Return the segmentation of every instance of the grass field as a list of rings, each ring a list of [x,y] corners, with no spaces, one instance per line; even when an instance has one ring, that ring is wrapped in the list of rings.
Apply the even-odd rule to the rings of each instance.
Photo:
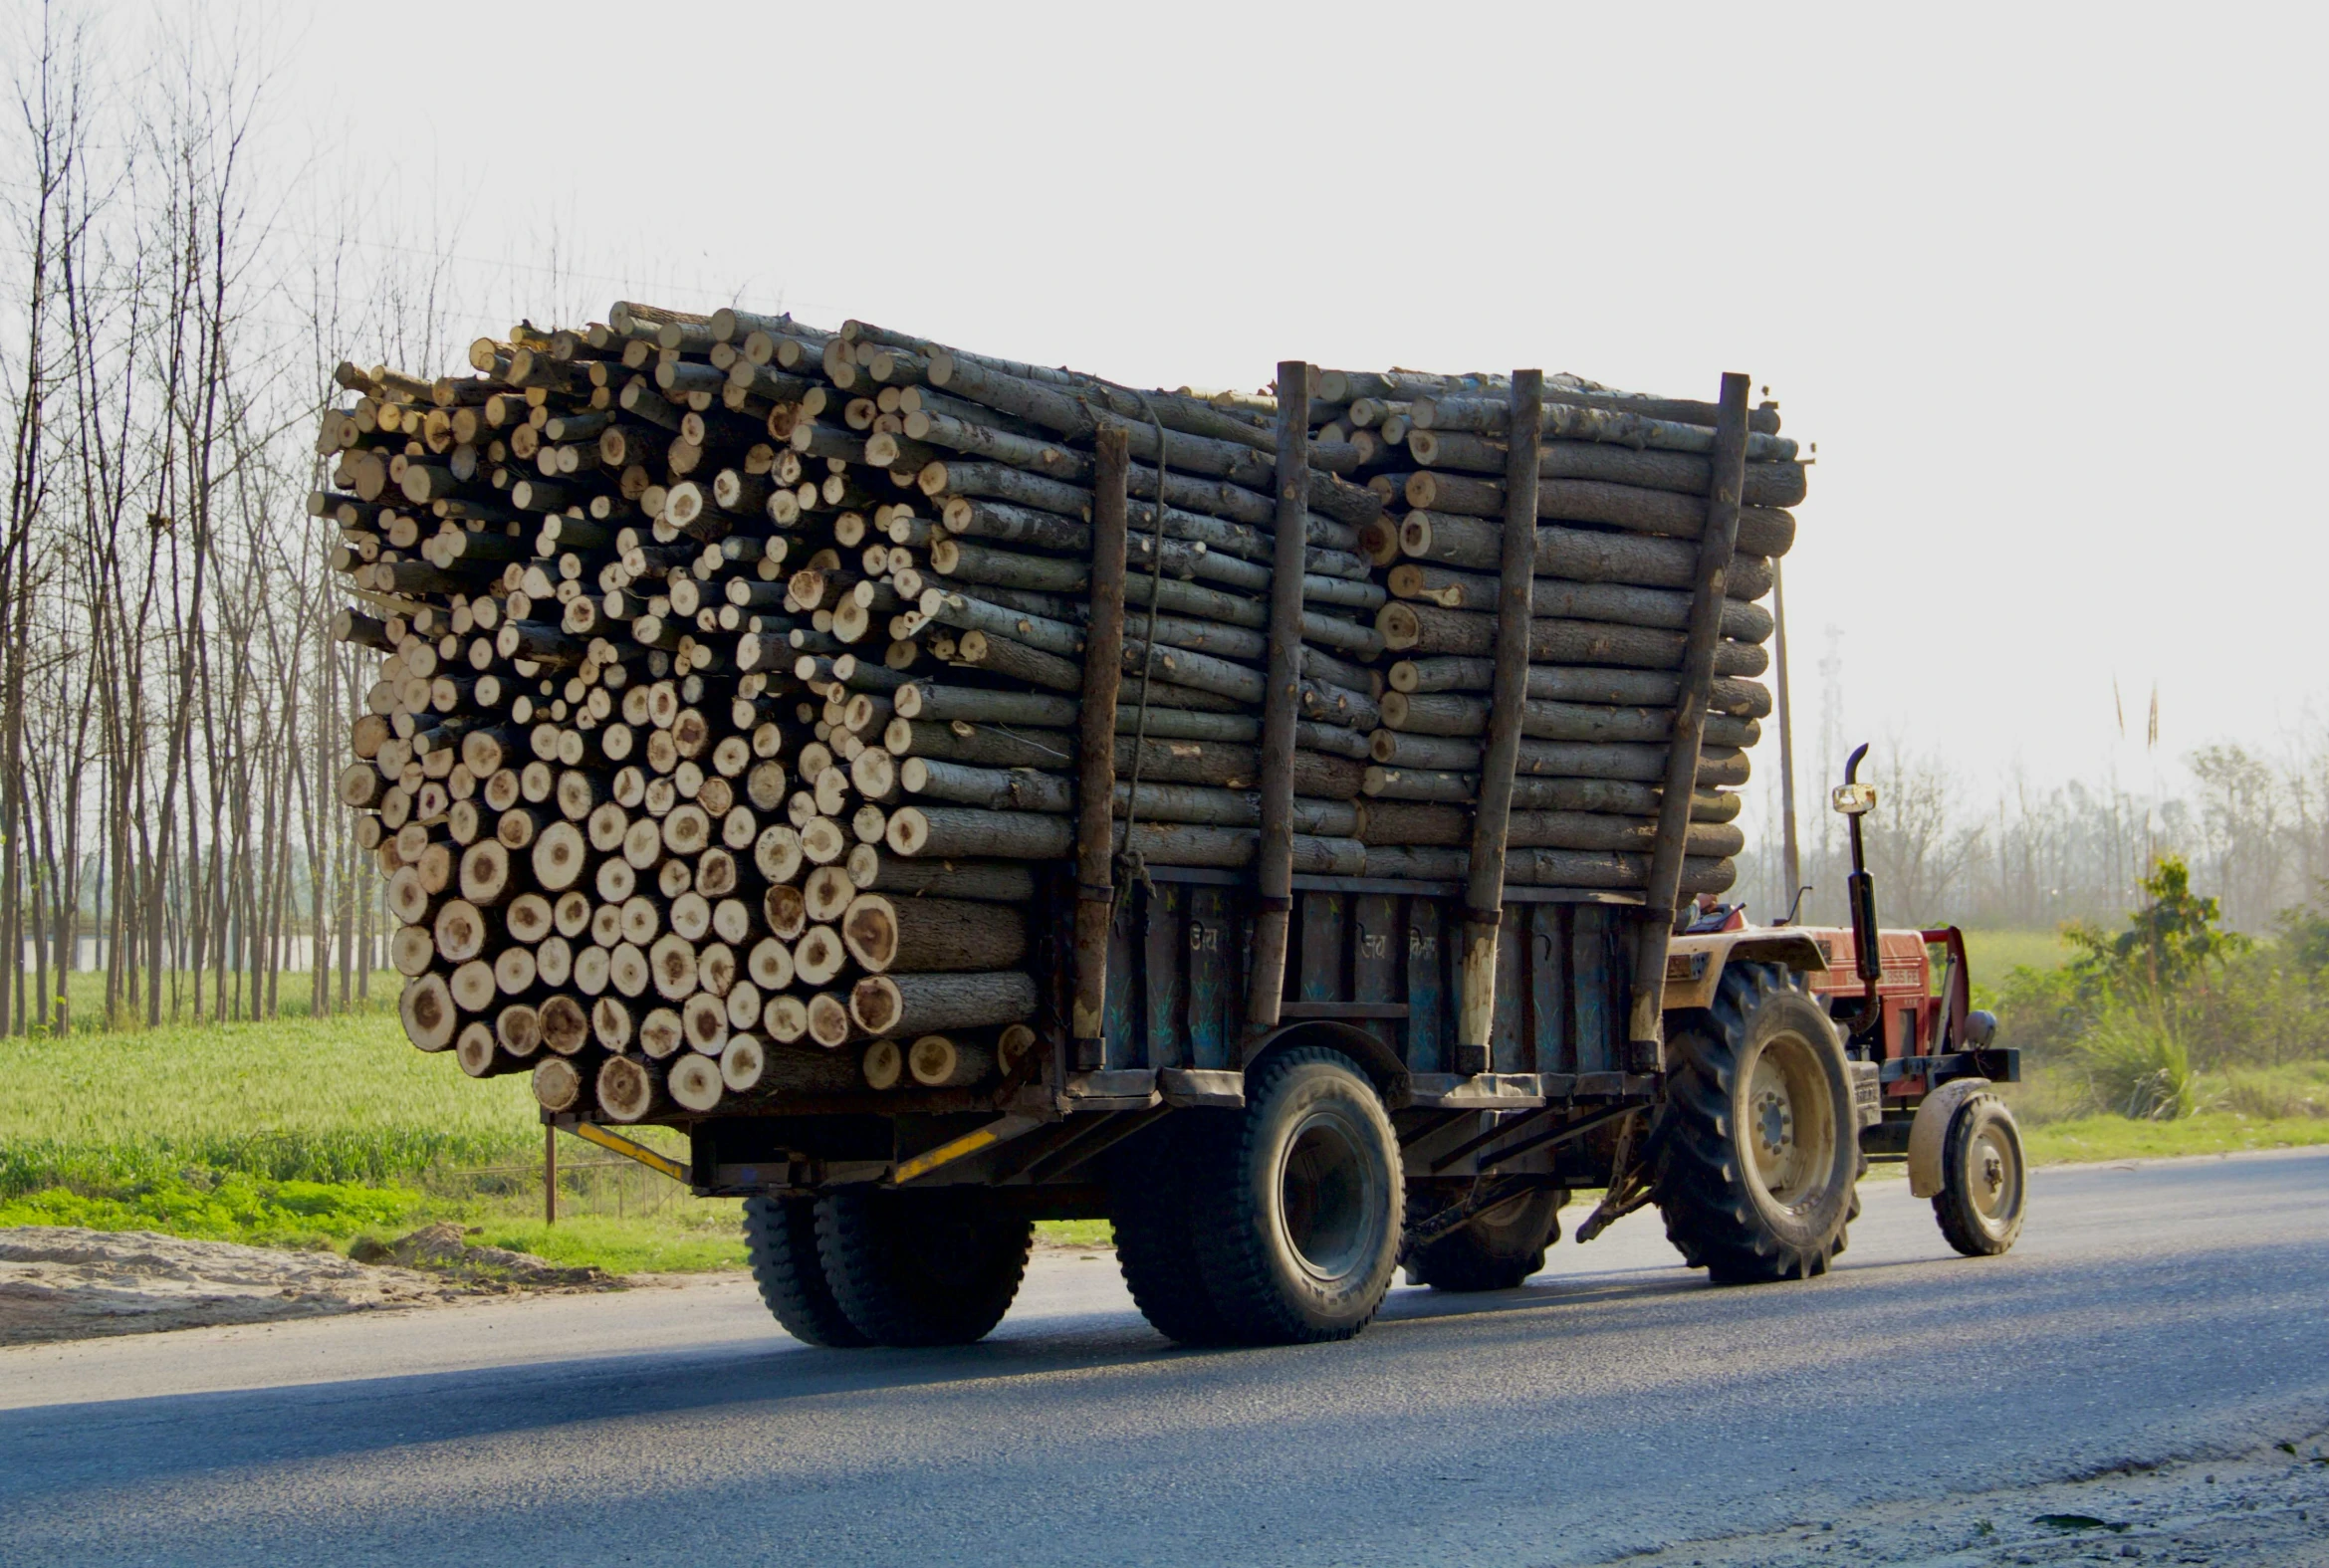
[[[2070,961],[2075,951],[2053,931],[1975,930],[1965,932],[1970,973],[1977,989],[1994,996],[2014,969],[2052,970]]]
[[[404,1044],[382,979],[369,1013],[219,1026],[186,1024],[0,1042],[0,1225],[71,1224],[343,1250],[360,1236],[390,1237],[432,1220],[459,1219],[478,1240],[622,1272],[716,1268],[743,1262],[736,1202],[695,1200],[662,1178],[570,1139],[561,1140],[562,1220],[551,1227],[541,1217],[542,1132],[524,1076],[468,1080],[447,1054],[423,1055]],[[2010,1088],[2034,1162],[2100,1161],[2329,1142],[2329,1063],[2204,1080],[2198,1116],[2160,1123],[2079,1114],[2074,1087],[2057,1076]],[[1977,976],[2063,962],[2067,955],[2052,934],[1974,932],[1968,942]],[[1045,1225],[1044,1238],[1055,1244],[1107,1245],[1104,1223]],[[677,1151],[677,1139],[650,1128],[642,1135]]]
[[[144,996],[123,1007],[113,1030],[106,1027],[103,972],[73,972],[65,976],[64,994],[75,1032],[120,1032],[143,1027]],[[348,1012],[379,1014],[392,1011],[401,977],[385,970],[370,977],[367,997],[357,997],[351,982]],[[277,1013],[280,1018],[312,1016],[312,974],[285,973],[279,981]],[[165,1026],[170,1026],[173,1003],[181,1024],[193,1017],[194,978],[187,972],[178,972],[164,978],[162,1008]],[[257,1004],[247,979],[238,993],[236,976],[228,976],[227,1010],[229,1021],[251,1021]],[[218,1015],[216,976],[206,972],[200,979],[204,1019]],[[34,980],[28,971],[26,985],[29,993]],[[51,992],[55,995],[57,977],[51,976]],[[335,989],[333,1013],[340,1012]]]

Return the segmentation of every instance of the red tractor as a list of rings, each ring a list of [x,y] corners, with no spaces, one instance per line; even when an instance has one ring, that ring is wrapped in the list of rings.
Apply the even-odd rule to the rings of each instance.
[[[1961,929],[1878,930],[1872,877],[1865,866],[1860,819],[1878,802],[1876,786],[1855,781],[1866,745],[1853,752],[1830,803],[1848,819],[1853,869],[1847,886],[1850,927],[1749,926],[1741,907],[1714,911],[1671,943],[1667,1007],[1712,1006],[1725,968],[1733,959],[1785,963],[1842,1036],[1853,1079],[1860,1148],[1868,1160],[1906,1160],[1913,1197],[1930,1198],[1945,1238],[1963,1254],[1991,1256],[2009,1249],[2021,1230],[2026,1206],[2026,1164],[2015,1120],[1992,1086],[2019,1080],[2018,1050],[1995,1045],[1996,1018],[1971,1007],[1969,967]],[[1754,1060],[1747,1100],[1757,1161],[1781,1163],[1799,1143],[1786,1042],[1774,1039]]]

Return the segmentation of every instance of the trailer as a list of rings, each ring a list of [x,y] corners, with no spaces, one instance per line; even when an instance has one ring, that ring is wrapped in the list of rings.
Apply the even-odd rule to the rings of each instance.
[[[1511,1288],[1539,1267],[1573,1193],[1601,1194],[1573,1232],[1583,1242],[1634,1210],[1655,1204],[1685,1261],[1723,1284],[1815,1276],[1842,1250],[1868,1159],[1904,1159],[1961,1251],[2000,1252],[2018,1233],[2026,1184],[2010,1115],[1986,1085],[2015,1076],[1986,1016],[1970,1009],[1962,940],[1953,933],[1879,933],[1865,871],[1855,877],[1850,930],[1730,927],[1677,938],[1676,907],[1748,437],[1746,376],[1726,376],[1650,871],[1640,891],[1522,882],[1504,873],[1528,653],[1540,378],[1515,371],[1494,695],[1464,878],[1297,874],[1290,851],[1305,410],[1288,398],[1280,441],[1279,557],[1264,723],[1260,863],[1250,871],[1142,864],[1110,848],[1119,659],[1086,659],[1075,860],[1040,862],[1028,911],[1038,1013],[998,1041],[999,1078],[963,1086],[768,1095],[738,1112],[657,1115],[689,1136],[684,1178],[697,1194],[743,1198],[755,1277],[778,1320],[802,1341],[827,1347],[966,1343],[985,1335],[1011,1305],[1039,1219],[1108,1219],[1130,1292],[1153,1326],[1181,1343],[1279,1343],[1347,1338],[1368,1323],[1402,1264],[1413,1281],[1451,1292]],[[1094,648],[1124,628],[1124,465],[1102,442],[1090,626]],[[645,1153],[583,1112],[545,1119],[608,1147]],[[1875,791],[1848,779],[1836,798],[1857,831]],[[1932,941],[1949,956],[1941,992],[1933,992]],[[1306,385],[1308,366],[1286,362],[1280,385]],[[945,896],[943,869],[922,890]]]

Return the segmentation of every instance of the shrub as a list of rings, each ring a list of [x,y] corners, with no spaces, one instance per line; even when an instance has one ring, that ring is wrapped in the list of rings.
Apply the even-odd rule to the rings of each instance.
[[[2097,1107],[2136,1119],[2171,1120],[2190,1115],[2197,1106],[2197,1088],[2189,1050],[2165,1014],[2116,1006],[2097,1016],[2077,1047]]]

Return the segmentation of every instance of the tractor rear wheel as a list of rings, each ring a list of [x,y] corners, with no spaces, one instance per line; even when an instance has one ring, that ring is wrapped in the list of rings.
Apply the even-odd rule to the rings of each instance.
[[[1942,1159],[1942,1190],[1932,1201],[1936,1218],[1946,1239],[1957,1251],[1969,1256],[2000,1255],[2011,1247],[2021,1231],[2026,1207],[2026,1165],[2017,1127],[2007,1106],[1997,1097],[1985,1093],[1970,1095],[1954,1112],[1945,1138]]]
[[[1395,1270],[1403,1214],[1402,1164],[1395,1132],[1372,1084],[1346,1055],[1321,1047],[1292,1047],[1266,1060],[1251,1073],[1245,1111],[1203,1128],[1188,1153],[1197,1196],[1195,1240],[1207,1291],[1231,1338],[1247,1344],[1284,1344],[1349,1339],[1377,1312]]]
[[[806,1344],[822,1348],[857,1348],[869,1343],[845,1316],[824,1276],[817,1246],[815,1198],[776,1198],[757,1196],[744,1201],[744,1227],[750,1270],[767,1305],[786,1332]]]
[[[1410,1281],[1444,1292],[1483,1292],[1514,1288],[1543,1267],[1547,1245],[1558,1237],[1558,1213],[1569,1195],[1559,1190],[1539,1189],[1520,1194],[1476,1216],[1457,1229],[1414,1249],[1406,1263]]]
[[[1032,1222],[999,1206],[990,1192],[964,1187],[916,1193],[848,1186],[816,1201],[817,1242],[825,1278],[850,1325],[872,1344],[901,1347],[968,1344],[986,1336],[1004,1316],[1022,1280],[1032,1242]]]
[[[1674,1019],[1666,1097],[1651,1137],[1654,1192],[1671,1239],[1691,1267],[1705,1267],[1717,1283],[1745,1283],[1821,1274],[1843,1246],[1860,1161],[1850,1077],[1841,1041],[1826,1014],[1774,964],[1734,964],[1726,968],[1711,1008]]]

